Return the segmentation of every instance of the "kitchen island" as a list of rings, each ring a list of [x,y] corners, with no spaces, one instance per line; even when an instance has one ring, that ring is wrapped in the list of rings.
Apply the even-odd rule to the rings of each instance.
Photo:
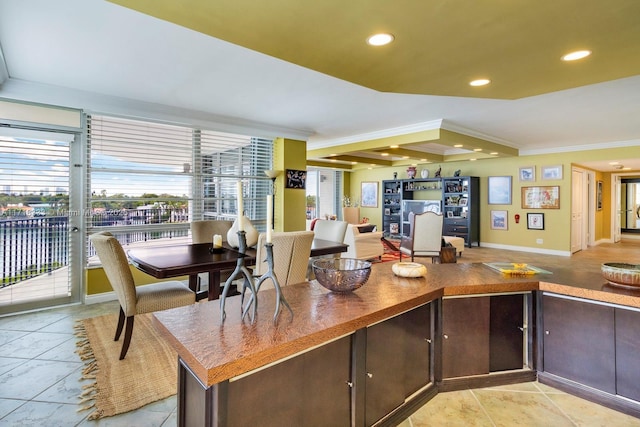
[[[257,317],[253,323],[240,317],[240,299],[236,297],[227,299],[225,322],[221,323],[218,303],[213,301],[156,313],[154,323],[177,350],[179,357],[179,423],[184,426],[199,423],[207,425],[229,425],[242,398],[251,399],[246,390],[256,390],[267,408],[279,404],[278,394],[287,392],[301,398],[302,390],[289,390],[297,383],[285,380],[290,372],[310,372],[310,366],[320,367],[328,360],[327,367],[309,375],[308,383],[335,371],[343,391],[337,391],[338,384],[331,385],[324,394],[319,385],[315,384],[314,400],[335,399],[324,403],[328,408],[341,408],[346,400],[348,419],[345,425],[367,425],[373,423],[366,413],[367,405],[363,383],[373,376],[366,365],[367,358],[373,360],[370,349],[376,348],[366,335],[375,336],[373,326],[393,324],[388,320],[402,317],[400,330],[407,330],[415,318],[423,318],[426,324],[421,341],[430,344],[425,351],[430,366],[417,400],[414,395],[405,398],[405,407],[414,399],[419,403],[437,394],[438,384],[442,382],[440,349],[442,338],[441,311],[443,298],[508,294],[532,295],[541,291],[640,309],[640,298],[637,292],[610,287],[599,275],[559,268],[549,269],[552,273],[523,277],[506,276],[480,264],[441,264],[427,265],[427,276],[415,279],[397,277],[391,271],[391,263],[373,264],[371,277],[365,286],[350,294],[330,293],[314,281],[286,287],[283,291],[295,315],[282,311],[275,324],[272,320],[275,305],[275,293],[271,290],[260,291]],[[532,345],[528,349],[530,362],[519,374],[521,378],[535,379],[535,360]],[[537,298],[529,298],[529,323],[538,323],[540,314],[532,310]],[[277,415],[291,420],[304,415],[283,412]],[[531,328],[526,331],[530,341],[541,339]],[[315,411],[323,409],[323,401],[314,401],[310,408]],[[272,383],[273,387],[260,391],[256,384]],[[397,345],[418,344],[409,337]],[[295,407],[300,401],[285,401],[286,405]],[[399,334],[392,333],[384,339],[392,339]],[[247,404],[243,411],[250,411],[251,405]],[[252,383],[251,378],[261,379]]]

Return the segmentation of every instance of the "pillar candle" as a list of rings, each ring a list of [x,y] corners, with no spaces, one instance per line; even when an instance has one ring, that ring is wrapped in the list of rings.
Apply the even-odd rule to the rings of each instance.
[[[242,182],[238,180],[237,184],[238,214],[238,231],[244,231],[243,216],[243,197]]]
[[[266,242],[268,243],[272,243],[272,233],[273,211],[273,196],[271,195],[267,195],[267,213]]]
[[[214,234],[213,237],[213,246],[214,248],[218,248],[222,247],[222,236],[217,234]]]

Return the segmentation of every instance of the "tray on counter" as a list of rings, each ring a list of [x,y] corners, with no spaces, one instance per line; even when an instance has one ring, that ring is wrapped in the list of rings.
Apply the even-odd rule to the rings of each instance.
[[[524,263],[496,262],[498,263],[485,263],[483,264],[495,270],[504,274],[516,276],[528,276],[536,274],[552,274],[552,272]]]

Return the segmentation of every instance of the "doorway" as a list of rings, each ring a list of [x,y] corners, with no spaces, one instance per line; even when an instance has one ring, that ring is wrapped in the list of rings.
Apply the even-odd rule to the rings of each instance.
[[[619,215],[620,229],[621,233],[631,233],[640,234],[640,178],[622,178],[620,188],[620,206]]]
[[[69,165],[80,162],[71,160],[79,157],[76,148],[80,147],[80,135],[76,133],[13,128],[0,129],[0,168],[4,172],[0,176],[0,270],[2,274],[0,285],[0,314],[4,314],[76,302],[80,300],[81,244],[78,240],[80,233],[73,233],[79,226],[80,215],[71,215],[79,212],[79,201],[71,186],[71,176],[75,173]]]

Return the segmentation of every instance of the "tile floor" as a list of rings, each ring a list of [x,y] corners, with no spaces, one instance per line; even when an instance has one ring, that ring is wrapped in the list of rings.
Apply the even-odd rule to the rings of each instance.
[[[118,426],[163,427],[176,425],[176,400],[174,396],[129,413],[96,421],[87,421],[88,411],[78,412],[78,398],[83,384],[80,380],[82,363],[75,353],[74,323],[78,319],[117,312],[117,302],[109,302],[92,305],[78,305],[0,318],[0,426]],[[402,423],[401,427],[437,426],[640,426],[640,420],[600,406],[534,382],[508,386],[441,393]],[[556,263],[570,263],[583,268],[599,269],[599,263],[608,261],[629,262],[640,253],[640,240],[618,244],[605,244],[568,257],[560,257],[483,248],[467,249],[459,262],[510,261],[527,262],[550,266]]]

